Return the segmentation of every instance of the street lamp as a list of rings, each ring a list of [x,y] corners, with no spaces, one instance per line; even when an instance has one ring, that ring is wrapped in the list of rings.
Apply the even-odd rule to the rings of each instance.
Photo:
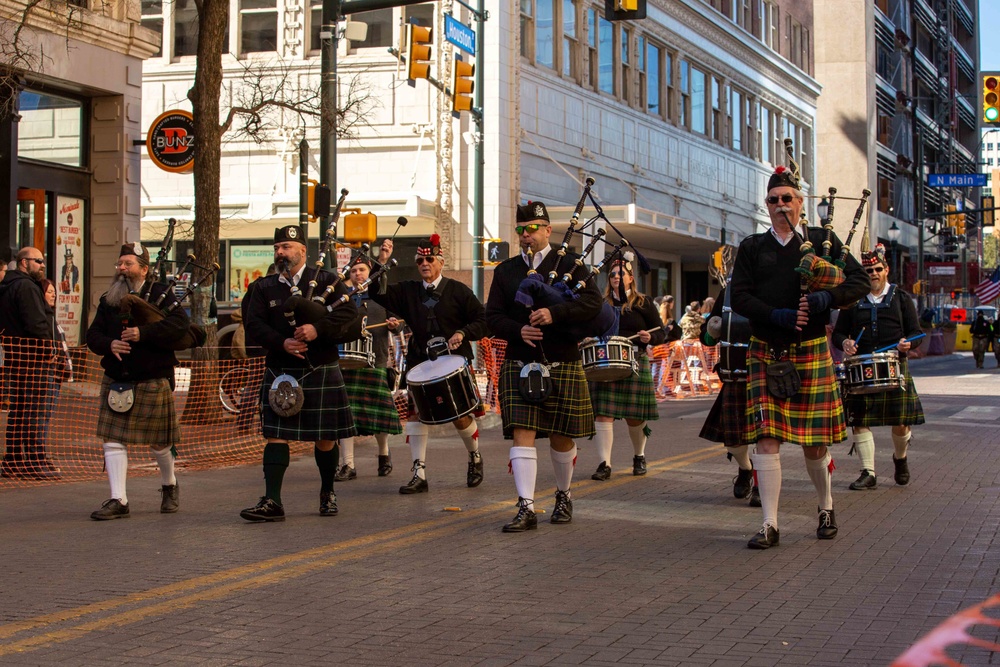
[[[817,206],[817,214],[824,225],[826,223],[829,210],[829,203],[826,196],[823,196],[820,203]]]
[[[901,230],[898,226],[896,221],[894,220],[891,226],[887,231],[888,240],[890,240],[892,253],[892,259],[891,263],[897,282],[901,281],[899,274],[899,268],[897,244],[901,234]]]

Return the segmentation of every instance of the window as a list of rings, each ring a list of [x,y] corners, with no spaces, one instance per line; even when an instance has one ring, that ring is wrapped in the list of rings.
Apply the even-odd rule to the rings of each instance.
[[[760,16],[760,27],[759,36],[764,44],[776,52],[779,51],[780,43],[780,29],[779,8],[770,0],[760,0],[759,8]]]
[[[394,29],[393,12],[391,8],[356,13],[348,16],[348,20],[365,23],[368,27],[365,41],[350,41],[350,48],[354,49],[363,48],[387,48],[394,45]],[[430,21],[421,25],[433,26],[433,16]],[[322,2],[320,2],[320,16],[322,13]],[[412,7],[409,9],[414,10],[419,7]]]
[[[240,54],[277,51],[277,37],[278,23],[277,0],[239,0],[240,28]]]
[[[659,47],[653,44],[647,44],[645,61],[646,69],[645,77],[646,83],[646,92],[645,97],[646,111],[656,115],[665,116],[660,93],[660,67],[661,51]]]
[[[691,66],[690,71],[690,95],[691,101],[690,105],[691,113],[690,129],[694,132],[702,134],[706,134],[707,103],[706,74]]]
[[[722,89],[720,80],[712,75],[711,80],[711,104],[712,108],[711,117],[711,135],[713,139],[719,142],[723,141],[724,126],[720,104],[722,100]]]
[[[562,71],[564,75],[573,79],[579,81],[578,67],[579,49],[577,37],[577,15],[574,0],[563,0],[563,14],[562,18],[563,32],[563,54]]]
[[[614,96],[615,91],[614,78],[614,49],[613,30],[614,24],[601,16],[597,17],[598,25],[598,78],[600,91]]]
[[[631,35],[630,31],[623,26],[620,32],[620,50],[621,58],[620,62],[621,70],[620,79],[621,83],[620,88],[621,98],[627,105],[632,101],[631,78],[631,61],[630,57]]]
[[[535,64],[551,68],[555,68],[554,37],[554,0],[535,0],[535,21],[534,25],[535,35],[535,47],[534,60]]]
[[[162,0],[141,0],[141,25],[154,31],[162,37],[163,29],[163,11]],[[161,56],[163,51],[161,41],[161,46],[154,56]]]
[[[760,105],[758,111],[758,132],[760,147],[760,158],[763,163],[772,163],[773,136],[773,132],[771,128],[771,112],[766,106]]]
[[[665,118],[669,120],[675,115],[674,107],[677,96],[673,67],[674,60],[672,55],[668,51],[664,55],[663,69],[664,73],[664,79],[666,86],[666,93],[665,106],[661,114]]]
[[[533,0],[520,0],[520,34],[521,56],[530,60],[532,58],[531,49],[534,41],[533,37],[534,31],[533,6]]]
[[[19,157],[34,159],[74,167],[84,166],[83,125],[84,121],[83,106],[80,101],[27,89],[19,95],[19,110],[21,119],[17,124]]]
[[[681,60],[679,64],[679,82],[680,94],[679,115],[678,120],[681,127],[688,127],[690,115],[690,106],[691,102],[690,97],[689,65],[687,61]]]
[[[598,15],[596,9],[590,8],[587,13],[588,51],[588,73],[590,86],[596,89],[599,76],[598,67],[597,41],[598,29]]]
[[[752,21],[753,17],[752,4],[751,0],[732,0],[736,6],[734,10],[736,23],[749,32],[752,32]]]
[[[743,98],[741,93],[734,88],[730,90],[729,107],[729,122],[731,129],[731,148],[738,152],[743,152],[742,134],[742,130],[744,122],[743,107]]]
[[[988,151],[992,151],[994,146],[992,143],[988,143],[986,146],[986,150]]]
[[[194,0],[174,0],[174,57],[191,56],[197,55],[198,17],[197,9]]]

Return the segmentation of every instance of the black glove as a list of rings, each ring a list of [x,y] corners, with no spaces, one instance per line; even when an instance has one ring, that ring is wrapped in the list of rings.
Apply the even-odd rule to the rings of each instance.
[[[808,294],[806,298],[809,306],[810,313],[818,313],[827,310],[832,302],[832,296],[829,291],[821,290]]]
[[[787,329],[792,330],[796,329],[797,325],[798,310],[792,309],[784,308],[782,309],[776,309],[772,310],[769,317],[772,324]]]

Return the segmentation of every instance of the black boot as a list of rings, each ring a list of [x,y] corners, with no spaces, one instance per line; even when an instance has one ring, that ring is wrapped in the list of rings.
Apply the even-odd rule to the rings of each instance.
[[[561,491],[557,490],[555,496],[555,503],[550,522],[554,524],[565,524],[572,522],[573,505],[568,492]]]
[[[737,475],[734,479],[734,488],[733,486],[734,497],[738,499],[745,499],[749,498],[753,487],[753,469],[745,470],[739,469]]]
[[[762,503],[758,486],[754,485],[751,491],[749,501],[749,506],[758,508],[762,507]]]
[[[176,480],[174,485],[163,485],[161,488],[161,502],[160,513],[174,513],[178,511],[179,507],[179,489]]]
[[[595,472],[592,476],[592,480],[604,481],[608,480],[611,475],[611,469],[604,460],[602,461]]]
[[[895,467],[894,480],[899,485],[906,485],[910,480],[910,473],[908,467],[908,458],[904,457],[901,459],[897,459],[894,454],[892,458]]]
[[[331,492],[321,492],[320,497],[320,503],[319,512],[321,516],[334,516],[338,514],[337,500],[335,494]]]
[[[483,471],[483,460],[481,455],[478,451],[469,454],[470,457],[467,474],[467,487],[472,488],[476,487],[481,484],[484,478]]]
[[[393,468],[391,460],[391,455],[378,455],[378,476],[383,477],[387,476],[392,472]]]
[[[533,503],[519,497],[518,503],[519,511],[513,520],[509,523],[503,526],[502,531],[506,533],[523,532],[537,529],[537,516],[531,508]]]
[[[647,467],[646,460],[644,455],[638,455],[633,457],[633,476],[641,476],[647,474]]]

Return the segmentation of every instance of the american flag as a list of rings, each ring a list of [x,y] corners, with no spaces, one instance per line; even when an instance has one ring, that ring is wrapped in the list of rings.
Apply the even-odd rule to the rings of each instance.
[[[987,304],[1000,296],[1000,267],[997,267],[989,277],[976,286],[975,293],[979,300],[980,304]]]

